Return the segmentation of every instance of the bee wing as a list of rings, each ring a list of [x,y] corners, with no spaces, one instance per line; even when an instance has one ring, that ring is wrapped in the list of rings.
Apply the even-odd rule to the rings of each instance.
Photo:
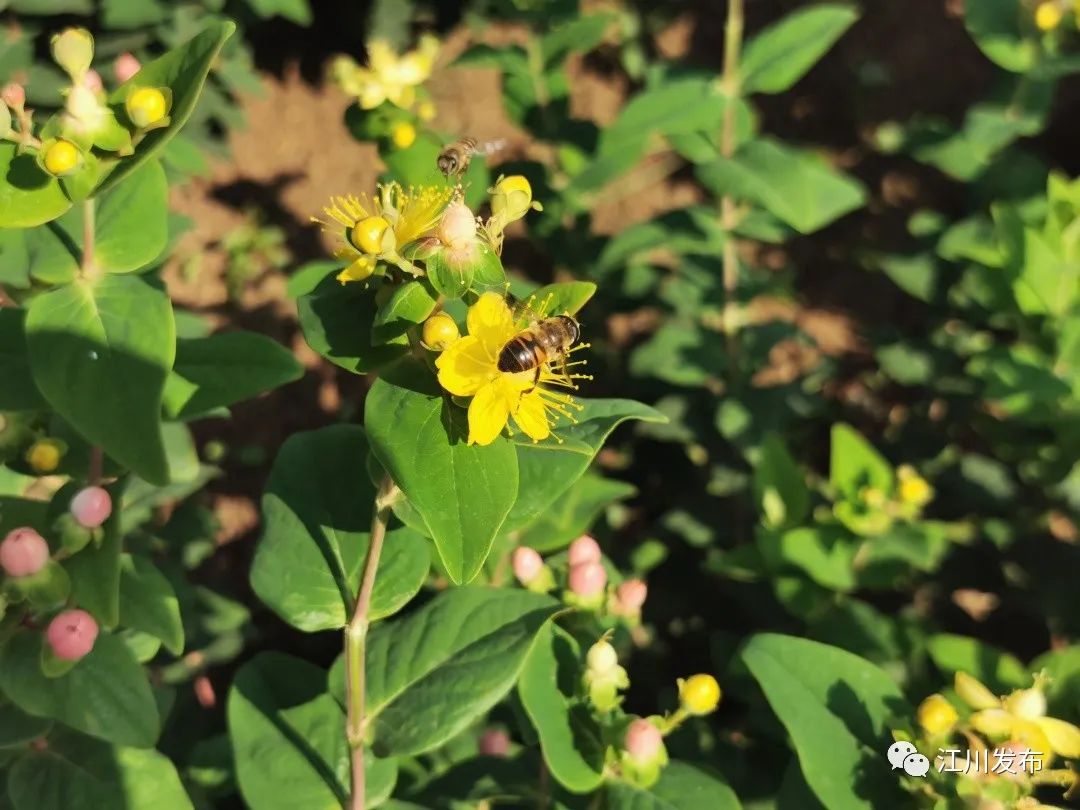
[[[507,291],[507,302],[510,306],[515,323],[522,327],[530,326],[542,320],[551,313],[544,312],[546,301],[536,299],[534,295],[530,295],[524,299],[519,299]]]
[[[501,138],[484,142],[477,145],[473,150],[474,154],[485,156],[490,156],[500,151],[506,146],[507,142],[506,138]]]

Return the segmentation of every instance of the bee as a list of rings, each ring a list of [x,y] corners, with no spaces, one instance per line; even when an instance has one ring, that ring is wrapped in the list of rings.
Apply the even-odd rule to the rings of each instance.
[[[568,355],[581,336],[578,322],[570,315],[557,315],[542,318],[513,336],[500,350],[497,360],[497,368],[504,373],[514,373],[535,370],[539,380],[540,369],[545,363],[558,362],[565,368]]]
[[[448,179],[452,177],[459,177],[466,172],[474,155],[490,155],[502,148],[505,143],[504,139],[482,143],[471,137],[464,137],[445,146],[437,158],[437,167]]]

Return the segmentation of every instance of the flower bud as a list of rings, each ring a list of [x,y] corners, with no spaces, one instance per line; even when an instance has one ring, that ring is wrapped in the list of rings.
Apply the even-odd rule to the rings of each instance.
[[[141,65],[138,59],[130,53],[126,52],[117,57],[113,65],[114,75],[118,83],[122,84],[126,82],[139,72]]]
[[[1040,688],[1029,688],[1013,691],[1004,701],[1004,708],[1012,714],[1028,719],[1033,719],[1045,716],[1047,709],[1047,702],[1044,694]]]
[[[585,562],[571,567],[569,574],[568,582],[570,591],[580,597],[594,597],[603,592],[607,582],[607,573],[603,566],[596,562]]]
[[[491,207],[494,216],[498,218],[503,226],[509,223],[522,218],[533,205],[531,187],[527,179],[521,175],[500,178],[492,190]]]
[[[605,639],[601,639],[591,646],[586,657],[586,664],[589,670],[596,675],[600,676],[608,674],[619,666],[617,654],[613,646]]]
[[[602,638],[591,646],[586,656],[586,667],[583,677],[583,682],[588,692],[590,701],[599,711],[608,712],[615,708],[620,702],[619,690],[629,687],[629,680],[626,670],[618,664],[617,654],[614,648],[607,640]]]
[[[1063,10],[1058,0],[1045,0],[1036,7],[1034,18],[1036,26],[1043,31],[1049,31],[1057,27],[1063,19]]]
[[[103,91],[104,87],[102,79],[99,73],[92,69],[87,72],[83,78],[82,85],[92,92],[99,93]]]
[[[598,562],[601,558],[601,551],[597,542],[590,535],[582,535],[571,543],[568,550],[568,565],[573,566],[587,562]]]
[[[82,157],[77,147],[69,141],[58,139],[46,149],[43,159],[44,168],[51,174],[55,176],[64,176],[71,173],[81,165]]]
[[[75,519],[82,527],[92,529],[101,526],[112,513],[112,503],[110,493],[100,486],[91,486],[83,489],[74,496],[70,503],[70,512]]]
[[[162,122],[168,114],[170,106],[170,100],[162,89],[151,87],[142,87],[131,90],[125,102],[125,109],[130,120],[139,128],[146,128]]]
[[[411,122],[404,121],[393,124],[390,134],[390,139],[394,146],[399,149],[406,149],[415,142],[417,135],[415,126]]]
[[[664,747],[663,736],[660,729],[646,719],[639,718],[631,722],[627,729],[624,739],[624,747],[627,753],[634,761],[641,764],[652,761],[656,758]]]
[[[932,694],[922,701],[917,710],[917,719],[920,726],[932,737],[939,737],[951,731],[958,720],[958,713],[951,703],[943,696],[939,694]]]
[[[56,657],[66,661],[76,661],[82,658],[92,650],[99,631],[97,621],[84,610],[74,609],[61,612],[51,621],[46,632],[47,641]]]
[[[682,708],[691,715],[704,715],[716,710],[721,698],[721,691],[718,683],[712,675],[706,674],[696,674],[685,680],[679,680],[679,695]]]
[[[460,337],[459,327],[452,317],[443,311],[431,316],[425,320],[422,331],[422,342],[428,348],[435,351],[442,351],[446,349]],[[531,549],[521,548],[516,551],[531,551]],[[515,551],[515,567],[517,553]]]
[[[54,61],[64,69],[74,81],[79,82],[88,70],[93,57],[94,47],[93,38],[87,30],[82,28],[68,28],[53,37],[50,44]]]
[[[515,576],[523,585],[527,585],[536,578],[544,567],[543,559],[538,552],[528,547],[522,546],[515,549],[512,556],[512,565]]]
[[[472,211],[463,203],[459,201],[448,204],[437,229],[437,236],[441,242],[452,249],[457,250],[469,247],[476,240],[477,223]]]
[[[638,578],[625,581],[618,586],[615,593],[616,605],[619,612],[626,614],[634,614],[639,613],[647,597],[647,584]]]
[[[351,231],[351,241],[361,252],[372,255],[381,254],[383,238],[389,226],[388,221],[380,216],[371,216],[356,222]]]
[[[5,104],[9,107],[18,111],[22,110],[25,104],[25,90],[22,85],[14,82],[8,82],[4,87],[0,94]]]
[[[12,577],[21,577],[36,574],[43,569],[50,557],[50,551],[47,543],[37,531],[29,527],[20,527],[9,532],[0,544],[0,566],[6,574]]]
[[[480,753],[484,755],[496,757],[506,757],[509,753],[511,741],[509,736],[504,730],[496,728],[489,728],[483,732],[478,741],[478,748]]]
[[[66,449],[61,442],[51,439],[38,439],[26,450],[25,459],[27,463],[36,474],[47,474],[56,470]]]
[[[964,672],[957,672],[954,681],[954,688],[959,697],[970,707],[974,709],[990,709],[999,707],[999,701],[992,692],[978,680]]]

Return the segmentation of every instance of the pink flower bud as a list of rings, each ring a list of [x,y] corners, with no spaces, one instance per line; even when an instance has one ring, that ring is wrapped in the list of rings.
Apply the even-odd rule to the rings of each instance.
[[[0,544],[0,567],[11,577],[21,577],[38,573],[48,563],[50,552],[47,543],[37,531],[27,526],[11,530]]]
[[[504,730],[495,728],[489,728],[483,732],[479,739],[478,744],[479,752],[484,755],[498,757],[506,757],[509,752],[511,741],[509,736]]]
[[[437,230],[437,235],[442,243],[454,249],[468,248],[475,240],[477,231],[477,222],[471,210],[462,202],[453,202],[446,208]]]
[[[99,631],[97,622],[88,612],[78,609],[63,611],[51,621],[46,632],[47,640],[57,658],[69,661],[76,661],[82,658],[92,650]]]
[[[570,566],[574,566],[588,562],[598,562],[601,557],[601,551],[595,539],[588,535],[582,535],[570,544],[568,552],[568,562]]]
[[[25,90],[23,86],[14,82],[6,84],[0,94],[6,106],[16,109],[22,109],[25,104]]]
[[[200,675],[193,681],[193,689],[197,701],[203,708],[210,709],[215,707],[217,703],[217,698],[215,690],[212,683],[208,677],[204,675]]]
[[[633,760],[639,763],[646,763],[655,759],[663,747],[663,737],[659,729],[646,719],[638,718],[631,723],[627,729],[624,741],[625,750]]]
[[[88,89],[95,93],[103,90],[103,82],[99,73],[95,70],[92,69],[87,72],[83,78],[83,85]]]
[[[644,603],[647,595],[647,586],[645,582],[639,579],[632,579],[623,582],[616,588],[616,599],[621,610],[625,612],[639,612]]]
[[[515,549],[512,556],[512,564],[514,575],[523,585],[527,585],[535,579],[542,569],[544,564],[540,554],[532,548],[522,546]]]
[[[569,588],[574,594],[584,597],[594,596],[603,590],[607,581],[607,572],[599,562],[585,562],[580,564],[572,566],[569,573]]]
[[[93,529],[102,525],[112,513],[112,503],[110,494],[104,488],[97,486],[91,486],[83,489],[74,496],[70,504],[70,512],[77,522],[85,528]]]
[[[130,53],[123,53],[116,58],[113,65],[114,74],[117,81],[122,84],[126,82],[142,69],[139,60]]]

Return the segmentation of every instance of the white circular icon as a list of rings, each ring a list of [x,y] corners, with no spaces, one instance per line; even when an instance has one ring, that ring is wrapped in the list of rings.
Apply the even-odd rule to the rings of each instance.
[[[903,769],[908,776],[921,777],[925,777],[930,768],[930,764],[929,760],[925,755],[918,753],[913,753],[906,756],[903,761]]]
[[[887,749],[887,758],[893,769],[903,769],[905,758],[912,754],[917,754],[917,747],[908,741],[896,741]]]

